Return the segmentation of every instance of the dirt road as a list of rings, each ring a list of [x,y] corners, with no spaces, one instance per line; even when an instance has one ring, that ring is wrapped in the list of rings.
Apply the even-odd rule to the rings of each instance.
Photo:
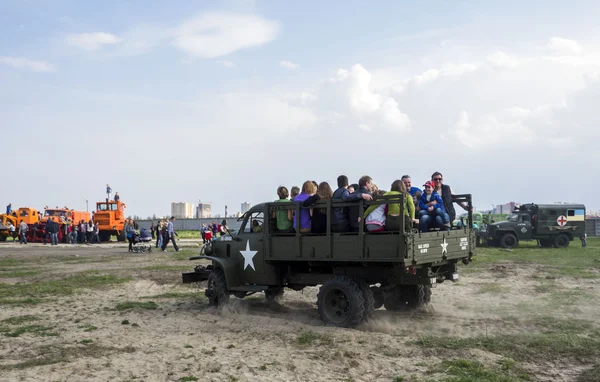
[[[208,307],[202,288],[181,285],[181,270],[191,270],[193,263],[186,258],[197,253],[196,249],[177,252],[128,255],[125,247],[89,247],[0,246],[0,377],[2,381],[296,381],[408,381],[443,380],[454,372],[450,361],[455,360],[491,373],[518,377],[525,374],[538,381],[575,381],[594,366],[594,353],[560,354],[550,349],[518,347],[519,339],[532,335],[551,336],[558,331],[580,330],[577,335],[589,334],[590,346],[599,344],[600,283],[598,278],[553,277],[538,265],[513,263],[492,264],[462,272],[459,282],[442,284],[434,288],[431,306],[424,311],[400,314],[377,309],[375,321],[356,330],[323,327],[315,307],[317,288],[307,288],[300,292],[286,290],[282,303],[268,304],[260,293],[240,301],[233,297],[231,306],[221,311]],[[504,339],[515,343],[514,349]]]

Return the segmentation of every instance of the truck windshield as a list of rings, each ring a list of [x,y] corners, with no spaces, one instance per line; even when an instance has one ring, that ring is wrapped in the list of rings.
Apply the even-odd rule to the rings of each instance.
[[[118,210],[118,206],[117,203],[109,203],[108,205],[105,203],[98,203],[97,206],[97,210],[100,211],[116,211]]]
[[[507,221],[516,222],[518,221],[518,215],[512,214],[514,215],[510,215],[507,217]]]

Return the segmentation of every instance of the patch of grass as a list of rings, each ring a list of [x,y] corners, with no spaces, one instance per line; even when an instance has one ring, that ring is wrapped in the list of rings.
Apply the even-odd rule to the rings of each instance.
[[[394,378],[393,376],[392,382],[402,382],[406,381],[405,377],[401,376],[395,376]]]
[[[28,260],[20,258],[0,258],[0,268],[11,267],[19,267],[29,262]]]
[[[191,291],[189,292],[169,292],[161,294],[151,296],[141,297],[144,299],[194,299],[203,300],[207,297],[202,293],[198,291]]]
[[[193,346],[188,344],[183,346],[185,347],[183,348],[193,348]]]
[[[306,346],[311,345],[331,345],[335,342],[332,336],[315,333],[310,331],[309,332],[305,332],[298,335],[296,341],[298,345]]]
[[[488,351],[514,359],[529,361],[552,359],[572,358],[593,359],[600,357],[600,331],[597,330],[586,335],[578,333],[535,333],[489,337],[480,336],[468,338],[426,336],[421,338],[417,343],[422,346],[430,348],[459,349],[464,348],[476,348]]]
[[[0,268],[0,278],[17,278],[37,275],[41,273],[41,270],[34,270],[26,268],[18,268],[14,269],[6,268]]]
[[[19,299],[5,298],[0,298],[0,305],[11,305],[16,306],[33,305],[42,303],[42,299],[38,298],[24,298]]]
[[[510,364],[510,366],[499,369],[486,368],[481,362],[460,359],[455,360],[449,360],[443,361],[439,367],[433,370],[435,372],[442,372],[449,376],[441,381],[452,382],[465,382],[469,381],[488,382],[512,382],[531,381],[531,377],[526,374],[514,369],[514,364]]]
[[[4,333],[5,336],[10,337],[18,337],[23,334],[27,333],[31,333],[40,336],[56,336],[58,333],[48,332],[53,328],[40,325],[27,325],[16,328],[17,329],[12,329],[4,327],[0,328],[0,332]]]
[[[51,295],[54,296],[74,294],[78,289],[89,288],[96,288],[114,284],[122,283],[131,280],[126,278],[120,278],[110,275],[100,275],[96,273],[85,272],[74,276],[56,280],[11,284],[13,285],[0,284],[0,300],[10,298],[37,298]]]
[[[125,301],[127,302],[123,302],[116,305],[115,309],[119,311],[134,309],[141,309],[154,310],[158,308],[158,306],[155,302],[151,301],[145,302],[129,301]]]
[[[595,382],[600,381],[600,363],[598,363],[591,368],[585,371],[578,377],[577,382]]]
[[[180,382],[197,381],[200,379],[194,376],[186,376],[179,379]]]
[[[569,247],[565,249],[553,248],[541,248],[534,242],[524,243],[519,243],[519,246],[511,252],[498,248],[481,247],[477,249],[477,254],[474,258],[474,262],[465,268],[486,268],[492,264],[512,262],[519,263],[544,265],[544,272],[559,276],[582,278],[600,278],[600,262],[595,261],[595,257],[589,254],[600,252],[600,238],[589,238],[587,248],[582,248],[578,240],[574,240]]]
[[[240,380],[237,377],[229,375],[228,378],[228,382],[237,382]]]
[[[510,290],[510,288],[502,285],[498,283],[492,283],[486,283],[481,286],[477,293],[482,294],[488,293],[491,294],[497,294],[508,293]]]
[[[53,345],[49,346],[43,346],[36,349],[37,353],[33,358],[14,364],[0,365],[0,370],[20,370],[29,368],[66,362],[70,361],[77,358],[85,358],[89,357],[98,358],[108,355],[118,353],[133,353],[136,349],[130,346],[121,348],[101,346],[96,344],[87,344],[79,346],[59,347]]]
[[[79,342],[79,343],[86,344],[94,343],[93,342],[93,340],[91,339],[84,339],[80,341]]]
[[[86,325],[88,326],[85,326],[83,331],[86,332],[90,332],[94,331],[98,329],[96,326],[90,325]]]
[[[188,261],[189,263],[189,257],[195,256],[199,255],[199,248],[194,250],[188,249],[182,249],[178,252],[174,252],[172,253],[170,252],[167,254],[170,260]],[[193,266],[190,267],[193,268]]]
[[[40,318],[36,316],[30,315],[22,315],[24,316],[19,316],[11,317],[7,319],[1,321],[1,322],[6,323],[10,325],[18,325],[27,322],[35,321],[40,320]]]
[[[176,271],[180,272],[185,271],[190,271],[191,267],[188,265],[189,266],[178,265],[180,266],[166,265],[153,265],[155,266],[150,266],[142,268],[141,269],[141,270],[160,271]]]

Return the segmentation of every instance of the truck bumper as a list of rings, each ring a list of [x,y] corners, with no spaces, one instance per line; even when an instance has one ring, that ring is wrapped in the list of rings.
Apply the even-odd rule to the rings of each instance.
[[[197,266],[194,271],[195,272],[182,273],[182,281],[185,285],[185,283],[190,283],[201,282],[207,280],[212,270],[206,267],[202,266]]]

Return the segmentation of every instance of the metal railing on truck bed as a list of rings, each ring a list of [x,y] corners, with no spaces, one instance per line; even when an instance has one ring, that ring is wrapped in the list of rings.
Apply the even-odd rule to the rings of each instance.
[[[273,261],[356,262],[380,262],[403,263],[407,266],[431,263],[438,263],[455,259],[469,259],[474,255],[475,235],[472,229],[471,195],[456,195],[456,202],[467,202],[469,224],[457,229],[446,231],[418,232],[404,217],[404,195],[394,195],[392,196],[381,196],[372,201],[343,202],[330,200],[320,201],[309,207],[303,207],[301,202],[281,203],[266,203],[264,209],[265,215],[264,232],[267,260]],[[386,216],[386,230],[379,232],[368,232],[361,220],[357,232],[332,232],[332,216],[336,208],[357,208],[361,213],[368,206],[380,206],[384,204],[399,204],[399,216]],[[300,210],[312,209],[324,209],[327,221],[325,233],[301,233],[297,228],[295,233],[283,233],[276,230],[275,211],[294,211],[295,227],[300,227]]]

